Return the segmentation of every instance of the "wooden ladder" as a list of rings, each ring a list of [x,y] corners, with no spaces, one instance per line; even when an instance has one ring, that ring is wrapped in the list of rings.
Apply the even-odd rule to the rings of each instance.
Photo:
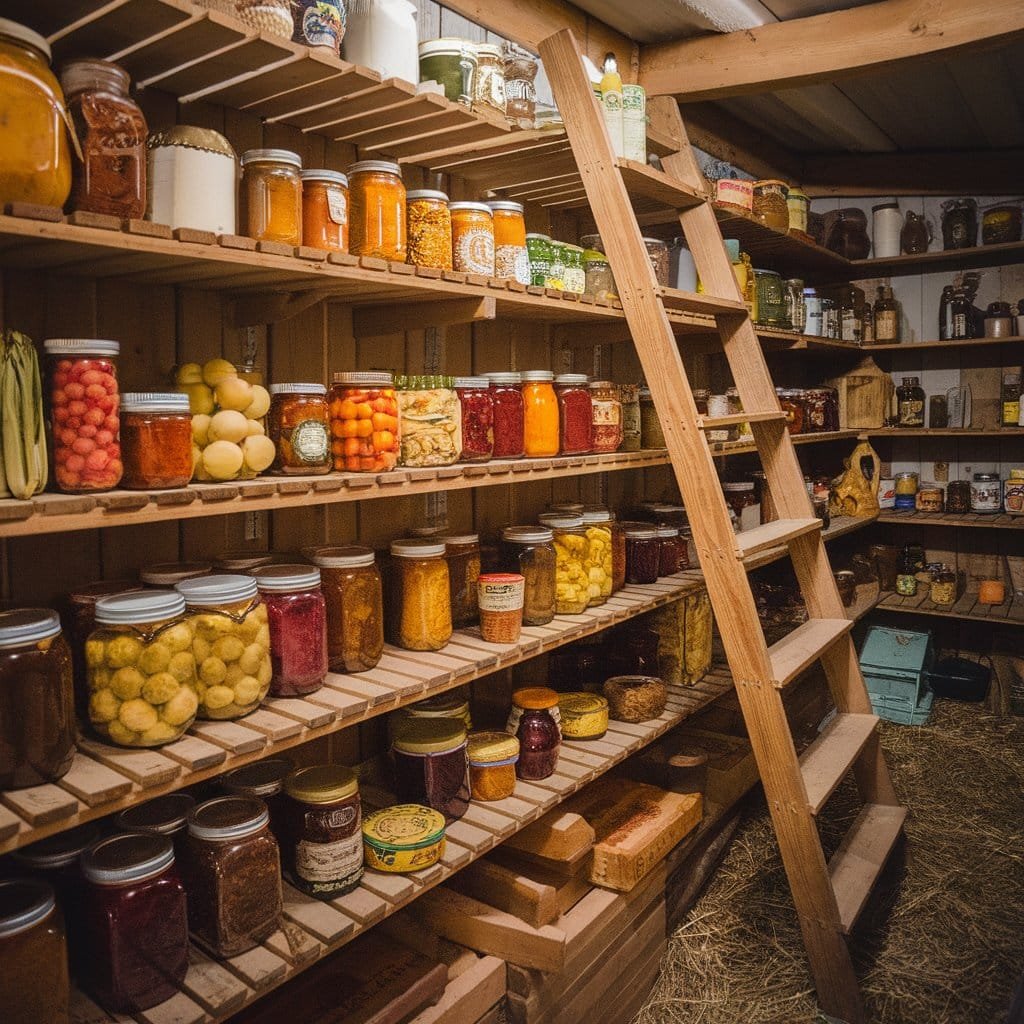
[[[757,335],[744,305],[703,180],[674,100],[669,114],[678,126],[679,152],[663,159],[664,175],[616,158],[573,34],[564,29],[543,41],[540,51],[612,270],[627,322],[659,413],[676,478],[691,517],[690,523],[773,820],[821,1007],[826,1014],[851,1024],[864,1021],[864,1010],[846,939],[901,832],[907,810],[898,803],[879,744],[877,727],[850,634],[852,626],[839,597],[821,534]],[[734,534],[705,431],[749,421],[779,518],[754,529]],[[714,419],[698,415],[667,308],[712,314],[745,411],[739,416]],[[660,287],[647,254],[626,183],[650,186],[656,176],[662,199],[674,186],[679,219],[706,293],[698,295]],[[744,564],[757,552],[786,543],[810,618],[778,643],[767,646]],[[838,714],[802,756],[797,755],[783,705],[783,691],[798,675],[818,660],[823,665]],[[814,818],[851,769],[864,805],[835,855],[827,864]]]

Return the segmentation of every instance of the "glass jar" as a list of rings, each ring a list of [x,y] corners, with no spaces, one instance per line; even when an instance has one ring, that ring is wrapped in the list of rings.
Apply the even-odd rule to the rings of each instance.
[[[783,233],[788,233],[790,228],[790,215],[788,203],[789,187],[781,180],[766,179],[755,182],[753,186],[752,211],[754,219],[768,228]]]
[[[216,957],[225,958],[236,956],[258,945],[278,928],[282,905],[279,848],[270,830],[268,810],[261,800],[244,797],[226,796],[212,799],[198,806],[189,817],[186,853],[181,865],[188,896],[189,925],[194,938]]]
[[[632,452],[639,451],[641,447],[641,431],[639,397],[639,386],[635,384],[621,384],[619,388],[622,416],[623,439],[621,447],[621,451]]]
[[[0,23],[0,205],[16,202],[62,207],[68,198],[72,181],[72,162],[65,120],[64,99],[60,85],[50,68],[51,49],[44,38],[25,26],[5,19]]]
[[[929,590],[929,598],[934,604],[944,607],[952,607],[957,601],[957,574],[945,566],[941,570],[934,573]]]
[[[1011,515],[1021,515],[1024,511],[1024,468],[1015,468],[1010,471],[1009,477],[1005,481],[1003,500],[1004,510]],[[949,508],[947,498],[947,511],[956,511]],[[948,486],[952,488],[955,481]]]
[[[524,454],[529,458],[550,457],[559,453],[559,403],[553,386],[554,374],[549,370],[526,370],[521,373],[524,410]]]
[[[584,263],[584,250],[580,246],[568,244],[563,247],[565,264],[564,281],[566,291],[582,295],[586,290],[586,273]]]
[[[786,417],[786,425],[788,432],[792,435],[798,435],[805,432],[805,404],[803,398],[803,392],[799,389],[790,389],[776,388],[776,393],[779,400],[781,409]]]
[[[626,583],[631,584],[648,584],[656,582],[660,571],[660,543],[657,527],[633,524],[625,527],[626,561]]]
[[[231,575],[217,575],[182,581],[175,588],[185,599],[194,636],[193,646],[197,675],[196,689],[199,697],[199,717],[216,720],[237,719],[257,709],[267,694],[273,673],[270,652],[271,644],[267,608],[260,599],[256,581],[251,576]]]
[[[531,284],[530,263],[527,247],[524,209],[521,203],[505,200],[493,200],[486,203],[492,212],[493,222],[495,271],[494,276],[499,279],[511,279],[525,285]]]
[[[89,720],[100,735],[122,747],[156,747],[180,738],[196,718],[198,703],[192,624],[185,618],[185,599],[173,591],[149,590],[112,595],[98,600],[95,607],[96,627],[85,646],[89,693]]]
[[[397,393],[390,372],[361,372],[335,373],[330,395],[331,445],[334,470],[354,472],[379,472],[393,470],[397,464],[400,451],[400,440]]]
[[[774,271],[755,268],[753,272],[757,291],[758,324],[789,330],[791,326],[786,314],[786,289],[781,276]]]
[[[867,217],[864,211],[856,207],[839,209],[825,239],[826,248],[849,260],[859,260],[866,259],[870,252],[870,242],[867,232]]]
[[[269,629],[272,672],[269,694],[275,697],[305,696],[321,688],[328,670],[325,599],[321,589],[321,575],[319,569],[301,565],[272,565],[256,570],[253,574],[266,610]]]
[[[361,806],[356,773],[341,765],[328,764],[297,769],[285,781],[286,837],[281,846],[285,869],[296,888],[320,900],[330,900],[354,890],[363,875],[363,859]]]
[[[590,394],[592,406],[593,428],[593,452],[598,453],[611,453],[618,451],[623,439],[622,410],[618,388],[612,381],[595,381],[590,384]]]
[[[68,1021],[70,993],[67,944],[63,918],[52,888],[44,882],[32,879],[7,879],[0,882],[0,961],[4,965],[0,989],[5,1024],[61,1024]]]
[[[666,445],[664,434],[656,406],[649,388],[641,387],[639,393],[641,428],[641,449],[664,449]]]
[[[421,42],[418,47],[419,63],[419,80],[423,82],[435,82],[443,87],[445,97],[453,103],[462,103],[468,106],[473,102],[473,84],[478,62],[476,46],[472,41],[456,38],[439,38]]]
[[[468,732],[472,727],[470,706],[464,687],[456,691],[444,693],[433,697],[418,701],[401,709],[395,717],[424,718],[447,718],[461,722]],[[396,727],[400,724],[401,718],[395,722]]]
[[[804,412],[803,433],[809,433],[825,432],[832,428],[831,421],[831,409],[832,397],[829,389],[821,388],[814,388],[803,391],[804,403]]]
[[[382,656],[384,643],[382,591],[381,579],[373,551],[367,547],[322,547],[314,553],[313,560],[320,569],[322,590],[325,598],[328,654],[329,667],[333,671],[351,673],[369,670],[376,666]]]
[[[452,228],[453,269],[456,271],[493,277],[495,272],[493,216],[486,203],[470,202],[455,202],[449,204]]]
[[[511,372],[487,373],[494,410],[494,439],[493,454],[495,458],[521,458],[524,453],[524,421],[525,413],[520,373]]]
[[[999,473],[991,473],[982,472],[973,474],[973,482],[971,492],[971,512],[978,513],[999,513],[1002,509],[1002,482]]]
[[[124,470],[120,485],[129,489],[165,489],[185,487],[191,479],[193,470],[193,437],[188,395],[177,393],[125,393],[122,397],[120,415],[121,447]]]
[[[52,435],[54,479],[59,489],[67,493],[86,493],[113,489],[119,484],[123,471],[119,438],[119,395],[115,360],[120,350],[117,341],[78,339],[48,339],[43,343],[46,356]]]
[[[462,451],[461,406],[459,397],[453,386],[454,378],[436,375],[403,377],[397,378],[401,459],[403,465],[410,467],[446,466],[457,462]]]
[[[270,385],[271,404],[267,419],[267,434],[275,444],[276,454],[271,469],[274,473],[286,475],[304,474],[321,475],[330,472],[333,462],[331,443],[331,424],[325,386],[317,383],[281,383]]]
[[[107,61],[90,59],[68,62],[61,71],[61,83],[83,160],[74,164],[72,191],[70,201],[71,209],[115,216],[124,219],[141,219],[146,212],[147,126],[141,110],[129,96],[129,76],[120,66]]]
[[[494,405],[487,377],[456,377],[454,384],[460,401],[462,426],[462,446],[460,462],[485,462],[492,458],[494,446]]]
[[[555,611],[556,575],[556,555],[553,543],[553,534],[550,529],[530,526],[510,526],[503,529],[500,556],[501,571],[523,575],[525,581],[523,613],[523,626],[543,626],[554,618]]]
[[[82,940],[90,955],[90,969],[77,979],[109,1012],[134,1014],[160,1004],[180,992],[189,964],[188,925],[185,890],[177,871],[173,846],[168,837],[141,833],[124,833],[102,840],[82,855],[81,868],[85,883],[81,891]]]
[[[115,819],[116,828],[122,832],[143,833],[165,837],[172,842],[176,855],[180,854],[187,832],[187,819],[197,803],[189,793],[177,792],[163,795],[120,812]]]
[[[587,540],[587,548],[584,563],[588,578],[588,604],[592,607],[604,604],[611,595],[613,590],[614,570],[613,517],[606,508],[585,510],[582,515],[583,523]]]
[[[0,721],[4,722],[0,746],[0,790],[21,789],[55,782],[69,772],[75,753],[76,725],[72,667],[70,650],[61,631],[60,619],[55,611],[40,608],[0,611]]]
[[[518,740],[504,732],[478,732],[469,734],[467,752],[471,795],[473,800],[485,802],[502,800],[514,795],[519,748]]]
[[[479,43],[476,47],[477,59],[477,67],[472,86],[474,108],[478,109],[482,108],[504,117],[505,113],[505,93],[504,62],[500,45]]]
[[[292,246],[302,245],[303,207],[303,189],[301,175],[301,159],[298,154],[284,149],[251,149],[241,156],[242,178],[242,197],[246,235],[260,241],[276,242]]]
[[[937,484],[928,482],[921,485],[916,497],[916,510],[924,512],[944,512],[944,495],[942,487]]]
[[[643,241],[649,257],[658,285],[668,287],[670,283],[670,264],[668,244],[659,238],[644,237]]]
[[[566,248],[565,243],[557,240],[551,240],[551,262],[547,277],[544,282],[544,287],[560,291],[565,291],[565,270]]]
[[[946,513],[965,514],[971,512],[971,485],[969,481],[963,480],[953,480],[948,484],[946,492]]]
[[[196,561],[197,562],[159,563],[146,566],[139,570],[139,580],[148,587],[172,587],[182,581],[211,575],[213,570],[212,563]]]
[[[854,605],[856,597],[856,576],[852,571],[846,570],[842,570],[834,573],[834,579],[837,591],[844,607],[848,608]]]
[[[470,793],[468,778],[467,735],[464,723],[455,719],[414,717],[407,719],[397,727],[392,746],[395,766],[396,794],[399,803],[411,803],[429,807],[444,815],[447,824],[462,817],[469,805]]]
[[[526,242],[530,272],[530,284],[539,287],[545,287],[550,277],[554,254],[552,239],[548,235],[537,233],[526,233]]]
[[[412,540],[398,540],[391,543],[391,571],[386,596],[388,604],[387,620],[389,640],[406,650],[439,651],[452,638],[452,622],[448,568],[444,556],[444,544]]]
[[[406,194],[407,238],[407,262],[412,265],[447,270],[453,269],[453,246],[452,223],[447,193],[435,190],[412,190]]]
[[[355,163],[349,168],[350,196],[350,214],[349,235],[350,251],[353,255],[373,257],[405,263],[407,256],[406,223],[406,192],[400,166],[396,163],[378,160],[367,160]]]
[[[559,454],[566,455],[586,454],[592,450],[593,440],[593,419],[590,394],[588,388],[586,374],[560,374],[553,380],[558,402],[559,424]]]
[[[535,128],[536,102],[535,79],[539,65],[538,59],[527,52],[515,46],[507,45],[505,50],[504,67],[506,107],[505,112],[508,120],[522,128]]]
[[[269,828],[280,846],[286,836],[286,811],[284,795],[284,782],[295,769],[295,763],[289,758],[278,757],[264,759],[229,771],[220,777],[220,788],[228,795],[248,798],[266,805],[269,815]]]
[[[439,537],[445,548],[444,556],[448,567],[452,624],[454,628],[460,628],[474,624],[478,621],[477,584],[481,569],[480,545],[479,534]]]
[[[344,173],[327,169],[308,169],[301,171],[300,177],[302,186],[302,244],[319,250],[348,252],[349,199],[348,178]]]
[[[919,483],[918,473],[911,471],[906,471],[895,474],[895,493],[894,508],[898,510],[911,510],[916,508],[916,499]]]
[[[942,202],[942,230],[944,250],[953,250],[973,247],[977,245],[978,227],[978,206],[975,198],[959,197]]]
[[[586,565],[588,546],[582,515],[541,515],[541,523],[552,531],[556,560],[555,599],[555,613],[561,615],[581,614],[589,605],[589,572]]]
[[[659,577],[674,575],[689,568],[688,551],[685,539],[681,537],[678,528],[670,526],[660,526],[656,529],[659,542]]]
[[[924,428],[925,395],[917,377],[903,377],[901,386],[897,390],[897,397],[898,415],[897,426],[903,428]]]
[[[585,249],[584,254],[585,284],[584,293],[599,302],[605,302],[617,298],[617,292],[613,275],[607,258],[605,254],[594,249]]]
[[[505,730],[519,740],[519,759],[516,765],[516,777],[525,781],[538,781],[550,777],[554,772],[558,762],[561,740],[561,734],[558,718],[558,694],[553,690],[541,686],[517,690],[512,695],[512,708]]]

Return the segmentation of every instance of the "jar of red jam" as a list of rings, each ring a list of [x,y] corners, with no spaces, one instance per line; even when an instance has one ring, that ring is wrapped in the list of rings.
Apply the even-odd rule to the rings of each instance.
[[[558,399],[560,432],[560,455],[587,454],[593,450],[593,416],[591,399],[586,375],[569,373],[556,376],[554,383]]]
[[[285,780],[295,769],[294,761],[285,757],[263,759],[227,772],[219,778],[221,789],[227,794],[262,801],[268,809],[270,821],[270,830],[280,843],[285,833],[285,804],[283,790]]]
[[[121,415],[121,439],[124,468],[122,486],[131,489],[169,489],[187,486],[193,474],[193,446],[192,421],[188,395],[179,393],[127,393],[122,396]]]
[[[520,746],[519,759],[516,765],[516,774],[519,779],[527,781],[542,780],[552,775],[557,765],[561,741],[561,732],[558,719],[558,693],[542,686],[516,690],[512,696],[512,708],[506,727],[507,732],[517,737]]]
[[[138,833],[124,833],[102,840],[82,855],[81,865],[86,884],[80,893],[83,939],[90,958],[90,967],[78,980],[99,1003],[113,1013],[134,1014],[160,1004],[178,993],[189,966],[188,925],[185,890],[176,869],[173,845],[167,837]]]
[[[659,544],[660,563],[659,576],[670,576],[689,568],[688,550],[686,542],[677,527],[661,525],[657,529]]]
[[[86,493],[113,489],[120,483],[123,470],[120,445],[119,393],[115,360],[119,353],[119,343],[115,341],[83,339],[47,339],[44,343],[47,362],[53,445],[54,479],[59,489],[67,493]]]
[[[467,731],[464,721],[443,717],[410,717],[396,727],[392,748],[395,765],[397,802],[425,805],[444,814],[447,823],[460,818],[468,807],[470,796],[467,753]]]
[[[314,567],[284,564],[263,567],[253,573],[268,616],[272,673],[269,694],[276,697],[304,696],[320,689],[328,670],[325,599],[322,591],[320,570]]]
[[[488,461],[493,456],[494,442],[494,406],[488,379],[484,377],[456,377],[454,385],[460,401],[462,417],[462,448],[461,461],[466,462]]]
[[[630,584],[648,584],[656,582],[660,571],[660,543],[657,527],[638,524],[633,524],[625,528],[626,550],[626,582]]]
[[[494,434],[493,458],[521,458],[524,454],[524,405],[520,373],[515,372],[486,373],[489,380],[494,412],[493,430]]]

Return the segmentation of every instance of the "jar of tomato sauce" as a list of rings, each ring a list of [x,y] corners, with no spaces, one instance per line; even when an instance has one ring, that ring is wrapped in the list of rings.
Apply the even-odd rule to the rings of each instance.
[[[367,160],[355,163],[349,168],[350,198],[351,205],[349,242],[352,255],[374,257],[405,263],[407,253],[406,230],[406,191],[398,163],[378,160]]]
[[[302,193],[302,244],[323,250],[342,252],[348,252],[349,200],[348,177],[343,173],[327,169],[309,169],[301,171]]]
[[[246,233],[259,241],[272,241],[294,246],[302,245],[303,204],[302,200],[301,159],[297,153],[281,149],[253,149],[245,152],[240,160],[243,171],[242,194],[245,215]]]
[[[273,472],[283,474],[326,474],[332,468],[332,454],[330,444],[330,422],[325,386],[317,383],[282,383],[270,385],[271,404],[267,420],[267,433],[276,446],[276,455],[272,467]]]
[[[354,472],[379,472],[393,470],[397,464],[400,448],[400,438],[397,396],[391,372],[336,372],[330,395],[330,407],[333,465],[336,470]]]
[[[490,383],[490,389],[494,410],[494,442],[493,457],[498,458],[521,458],[524,453],[524,402],[520,374],[516,372],[499,372],[485,374]]]
[[[593,445],[593,412],[586,374],[570,374],[557,375],[554,380],[555,391],[558,399],[560,440],[559,453],[563,455],[585,454],[591,452]]]
[[[121,414],[121,438],[124,468],[122,486],[131,489],[166,489],[184,487],[190,482],[193,469],[193,446],[192,423],[188,395],[179,393],[127,393],[122,397]]]
[[[521,373],[523,385],[522,390],[524,409],[524,452],[527,457],[550,457],[558,454],[560,445],[559,430],[559,403],[553,386],[554,374],[549,370],[528,370]]]
[[[488,379],[484,377],[456,377],[455,388],[460,400],[462,415],[462,445],[461,462],[477,462],[487,461],[493,456],[494,440],[494,405]]]

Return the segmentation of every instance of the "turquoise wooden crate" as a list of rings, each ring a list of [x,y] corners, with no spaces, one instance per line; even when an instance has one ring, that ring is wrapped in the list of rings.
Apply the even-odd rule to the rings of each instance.
[[[930,696],[924,674],[931,668],[934,659],[931,633],[872,626],[868,631],[861,650],[860,662],[866,685],[873,702],[877,698],[897,698],[890,706],[892,710],[900,710],[907,716],[913,716],[925,696]]]

